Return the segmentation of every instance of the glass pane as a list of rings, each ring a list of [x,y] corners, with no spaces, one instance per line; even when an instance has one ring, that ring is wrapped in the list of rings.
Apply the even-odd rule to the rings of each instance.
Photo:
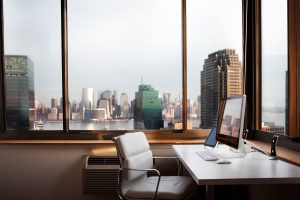
[[[175,0],[82,0],[74,1],[69,0],[68,4],[69,62],[69,94],[72,108],[70,125],[70,129],[77,130],[119,130],[181,128],[182,114],[181,95],[182,91],[181,30],[181,0]]]
[[[261,5],[261,18],[262,40],[262,130],[276,133],[285,134],[285,129],[287,121],[286,115],[287,103],[287,65],[288,67],[287,53],[287,0],[262,0]]]
[[[58,99],[61,98],[62,92],[61,67],[61,42],[60,13],[60,0],[33,0],[29,1],[17,0],[3,0],[4,10],[4,28],[5,72],[6,128],[9,130],[58,130],[62,129],[62,104],[58,104]]]
[[[187,109],[188,129],[206,128],[210,128],[217,123],[217,116],[220,99],[222,97],[239,95],[243,94],[242,41],[242,0],[208,0],[204,1],[194,0],[187,0],[187,11],[188,65],[187,71],[188,75],[187,90],[188,94]]]

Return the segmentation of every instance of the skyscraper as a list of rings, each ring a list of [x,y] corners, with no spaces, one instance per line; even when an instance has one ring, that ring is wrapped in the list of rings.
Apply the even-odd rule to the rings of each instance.
[[[134,129],[158,129],[163,128],[162,111],[162,101],[159,97],[158,91],[153,89],[150,85],[146,85],[142,84],[140,85],[139,86],[139,90],[135,93],[134,114]]]
[[[217,123],[217,114],[218,112],[220,99],[224,97],[238,95],[243,95],[243,69],[240,62],[237,54],[236,54],[234,49],[223,49],[225,50],[220,50],[208,55],[208,58],[204,61],[203,71],[201,71],[201,128],[210,128]]]
[[[92,109],[94,105],[94,92],[93,88],[83,88],[82,91],[82,103],[86,110],[92,110]]]
[[[76,112],[74,113],[78,112],[78,104],[76,100],[73,100],[71,112]]]
[[[56,98],[51,98],[51,108],[57,108],[58,106],[58,102]]]
[[[107,100],[108,104],[106,112],[109,118],[110,117],[111,117],[113,111],[112,104],[112,94],[113,94],[111,90],[108,89],[106,90],[105,91],[101,93],[100,98],[99,100],[98,98],[97,107],[99,108],[103,108],[100,105],[101,100],[103,103],[103,100]]]
[[[122,93],[120,97],[120,101],[121,113],[121,117],[124,118],[128,118],[130,117],[130,113],[128,112],[130,112],[129,108],[128,95],[126,93]]]
[[[105,109],[107,117],[108,118],[110,119],[111,117],[110,108],[110,104],[109,100],[104,99],[100,99],[99,101],[98,99],[98,108],[100,108]]]
[[[114,90],[112,96],[112,105],[113,107],[118,105],[118,94],[117,90]]]
[[[6,128],[9,130],[26,130],[33,129],[33,123],[34,119],[29,118],[29,109],[34,109],[34,102],[35,98],[34,91],[34,64],[28,56],[22,55],[7,55],[4,57],[5,63],[5,79],[6,95],[5,93],[6,101]]]
[[[171,103],[171,93],[166,92],[164,93],[163,94],[163,108],[166,109]]]

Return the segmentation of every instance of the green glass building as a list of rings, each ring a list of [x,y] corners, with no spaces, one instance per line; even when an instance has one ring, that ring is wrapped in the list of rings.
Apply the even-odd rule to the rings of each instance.
[[[135,93],[134,114],[134,129],[140,130],[147,129],[158,129],[163,128],[164,124],[162,118],[162,101],[159,97],[158,91],[153,89],[150,85],[146,85],[143,84],[139,85],[139,91]]]
[[[34,108],[34,101],[35,97],[34,92],[34,66],[32,61],[28,56],[18,55],[5,55],[5,93],[6,111],[5,115],[6,119],[6,128],[9,130],[28,130],[33,129],[33,120],[35,119],[30,118],[29,110]]]

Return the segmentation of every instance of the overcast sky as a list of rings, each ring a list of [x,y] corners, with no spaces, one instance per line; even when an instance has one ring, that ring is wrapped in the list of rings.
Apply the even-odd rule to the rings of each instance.
[[[285,100],[286,96],[285,92],[286,88],[286,71],[288,66],[287,53],[287,0],[263,0],[262,3],[262,67],[262,73],[264,77],[262,80],[262,106],[265,107],[285,107]]]
[[[88,87],[94,88],[96,96],[98,91],[111,90],[117,90],[119,94],[126,92],[132,101],[142,78],[144,84],[150,84],[161,93],[166,91],[171,92],[173,98],[182,94],[181,65],[181,0],[70,0],[68,4],[69,72],[69,89],[70,101],[75,99],[81,101],[81,88]],[[50,105],[50,98],[61,98],[61,84],[60,0],[4,0],[5,54],[28,55],[34,63],[35,73],[35,92],[36,100]],[[188,97],[195,100],[200,93],[200,74],[205,58],[211,53],[226,48],[235,48],[242,63],[242,5],[241,0],[187,0],[188,62]],[[275,45],[270,49],[276,49]]]

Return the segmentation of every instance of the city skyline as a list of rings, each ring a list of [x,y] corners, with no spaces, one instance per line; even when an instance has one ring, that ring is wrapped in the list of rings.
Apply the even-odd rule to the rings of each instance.
[[[145,84],[141,81],[135,94],[135,98],[131,100],[124,91],[119,95],[118,90],[108,90],[96,91],[92,88],[82,88],[81,92],[82,96],[80,100],[76,100],[70,101],[70,121],[93,122],[99,122],[99,120],[124,119],[134,119],[134,124],[133,129],[145,129],[180,128],[182,121],[182,100],[180,95],[178,99],[168,92],[164,92],[160,96],[158,90],[154,90],[151,85]],[[211,72],[222,76],[212,79],[208,79],[200,78],[204,82],[200,85],[210,87],[208,83],[223,83],[226,85],[218,84],[213,90],[218,91],[220,97],[235,95],[240,95],[243,88],[242,85],[243,81],[241,64],[238,57],[233,49],[225,49],[211,53],[205,61],[204,69],[207,70],[208,77],[214,77]],[[47,106],[42,102],[35,102],[33,106],[33,97],[31,102],[27,109],[17,109],[16,112],[23,112],[23,116],[28,115],[23,119],[31,123],[35,120],[44,121],[63,121],[63,116],[62,99],[54,98],[49,99],[51,107]],[[24,79],[31,78],[30,86],[33,87],[34,77],[34,62],[24,55],[5,55],[6,80],[11,77],[16,81],[11,82],[7,82],[7,88],[14,88],[16,84]],[[187,99],[187,116],[188,120],[197,119],[198,123],[188,124],[189,128],[210,128],[210,125],[203,126],[204,122],[199,122],[206,119],[200,113],[200,107],[201,103],[199,95],[196,101]],[[263,122],[262,126],[264,130],[280,130],[284,131],[284,126],[269,120]],[[27,92],[23,89],[24,95],[18,96],[21,99],[28,99]],[[34,87],[27,91],[32,92],[31,96],[34,97]],[[138,112],[136,105],[143,106]],[[14,116],[7,112],[7,118]],[[200,98],[205,100],[205,95]],[[30,129],[35,126],[30,124]],[[132,127],[128,123],[126,127]],[[124,116],[124,109],[127,114]],[[140,124],[145,122],[145,126]],[[143,100],[137,100],[142,97]],[[8,129],[14,129],[13,126]],[[202,107],[201,111],[205,111]],[[17,107],[17,104],[12,105]],[[211,109],[210,113],[214,112]],[[207,123],[212,125],[212,122]],[[154,114],[155,112],[160,114]]]

